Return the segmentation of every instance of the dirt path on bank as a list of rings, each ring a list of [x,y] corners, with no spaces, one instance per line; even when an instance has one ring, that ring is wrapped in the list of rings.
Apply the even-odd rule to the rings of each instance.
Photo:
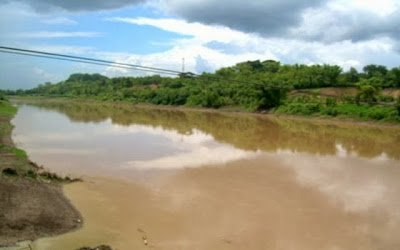
[[[15,245],[18,241],[33,240],[41,237],[56,235],[70,231],[81,226],[82,222],[81,216],[64,195],[62,185],[50,182],[36,177],[39,170],[36,165],[29,161],[22,151],[15,148],[11,139],[11,133],[12,127],[10,123],[12,115],[0,116],[0,208],[0,248]],[[2,102],[1,105],[8,105],[10,104]]]
[[[12,245],[19,241],[36,239],[40,237],[56,235],[67,232],[80,226],[81,217],[63,194],[62,190],[62,186],[55,184],[48,184],[23,178],[10,178],[0,177],[0,247]]]

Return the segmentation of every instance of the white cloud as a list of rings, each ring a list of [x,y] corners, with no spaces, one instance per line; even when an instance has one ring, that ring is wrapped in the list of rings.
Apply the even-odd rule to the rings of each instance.
[[[189,36],[191,37],[173,41],[173,48],[164,52],[145,55],[121,55],[113,56],[114,60],[132,62],[155,67],[161,67],[176,70],[181,70],[182,58],[185,58],[186,66],[187,71],[202,73],[202,69],[205,70],[216,69],[225,66],[230,66],[238,62],[249,60],[266,59],[279,59],[268,50],[264,49],[257,51],[253,51],[249,50],[239,54],[231,54],[210,48],[206,43],[213,42],[218,42],[226,44],[232,44],[243,47],[254,46],[260,38],[258,36],[247,34],[224,27],[218,26],[211,26],[198,23],[189,23],[183,20],[169,19],[133,18],[120,18],[119,17],[106,19],[110,21],[131,23],[137,25],[149,25],[167,31]],[[112,69],[107,69],[110,71],[117,71],[126,72],[126,70]],[[199,67],[199,63],[207,67]],[[199,58],[202,59],[200,63]]]
[[[30,45],[25,48],[32,50],[44,51],[53,53],[68,54],[84,54],[93,53],[95,50],[96,52],[95,48],[87,46],[78,46],[62,45],[43,44],[39,45]]]
[[[195,22],[194,23],[190,23],[184,20],[178,19],[170,19],[162,18],[158,19],[150,18],[128,18],[114,17],[114,18],[105,19],[109,21],[122,22],[129,23],[139,25],[146,25],[156,27],[163,30],[183,35],[191,36],[195,37],[197,41],[205,42],[214,41],[227,42],[231,42],[235,40],[241,40],[250,38],[250,36],[242,32],[233,30],[229,28],[221,26],[212,26],[199,23]]]
[[[71,19],[64,17],[56,17],[58,18],[46,19],[41,21],[42,23],[52,25],[76,25],[77,23],[77,22]]]
[[[386,16],[391,14],[395,12],[395,11],[400,5],[399,1],[395,0],[351,0],[353,1],[345,0],[338,0],[334,1],[328,2],[328,6],[334,10],[347,11],[361,10],[371,12],[377,14],[381,16]]]
[[[139,18],[112,18],[108,21],[126,22],[136,25],[148,25],[168,31],[190,36],[190,38],[185,38],[174,41],[172,49],[164,52],[145,55],[105,54],[100,55],[110,57],[114,60],[177,70],[181,69],[181,59],[185,57],[187,71],[202,73],[198,58],[202,59],[200,64],[205,65],[208,70],[233,65],[239,62],[250,60],[263,60],[270,59],[279,60],[288,63],[320,64],[325,63],[339,65],[346,69],[353,67],[361,68],[368,63],[386,64],[390,62],[389,66],[396,66],[396,61],[400,60],[400,56],[392,52],[396,44],[395,40],[388,38],[382,38],[365,41],[353,42],[348,40],[335,42],[328,44],[321,42],[311,42],[304,40],[277,38],[267,39],[254,34],[248,34],[219,26],[211,26],[198,23],[190,23],[183,20]],[[103,73],[116,75],[120,74],[129,74],[129,71],[109,68]]]
[[[41,78],[46,79],[50,82],[56,80],[58,78],[55,74],[48,72],[45,70],[39,67],[34,67],[33,70],[34,74],[38,77]]]
[[[152,44],[168,44],[162,52],[143,54],[124,53],[125,48],[120,47],[120,53],[103,50],[96,46],[103,46],[95,39],[91,40],[90,46],[77,47],[69,44],[39,43],[41,38],[51,38],[98,37],[107,33],[91,32],[67,32],[62,25],[57,32],[44,31],[32,32],[25,27],[27,22],[39,24],[43,22],[58,24],[75,22],[63,17],[41,16],[23,5],[16,3],[3,5],[8,10],[0,9],[2,23],[10,23],[14,26],[18,24],[18,29],[10,28],[5,25],[0,26],[3,35],[1,39],[3,44],[7,44],[63,54],[71,54],[180,71],[182,66],[182,58],[185,58],[186,70],[197,73],[207,72],[248,60],[278,60],[284,63],[316,64],[321,63],[336,64],[346,69],[353,66],[361,69],[364,65],[372,63],[393,67],[398,66],[400,61],[398,35],[394,32],[399,25],[398,17],[400,2],[395,0],[385,0],[381,1],[369,0],[364,1],[358,0],[329,0],[316,5],[309,6],[304,1],[306,8],[300,8],[299,21],[285,29],[285,35],[270,37],[240,31],[220,25],[209,25],[199,22],[190,22],[190,17],[186,20],[173,18],[141,18],[113,17],[105,20],[116,22],[116,27],[122,22],[132,24],[132,32],[136,31],[137,25],[154,27],[165,31],[187,36],[173,40],[160,38]],[[61,80],[74,72],[99,72],[111,77],[125,75],[145,75],[150,73],[117,68],[70,63],[64,64],[58,69],[51,65],[47,71],[58,75],[57,79]],[[5,65],[2,74],[10,77],[2,76],[9,82],[9,86],[14,86],[16,82],[26,82],[26,79],[14,80],[24,74],[11,74],[5,70]],[[39,83],[39,76],[44,78],[42,82],[49,80],[37,75],[28,83],[32,86]],[[180,4],[185,4],[180,0],[169,1],[175,9]],[[33,38],[37,39],[34,43],[28,44],[22,38]],[[33,72],[32,67],[19,69],[23,72]],[[200,6],[200,2],[191,2],[188,6]],[[122,34],[114,39],[126,39]],[[216,1],[206,0],[207,6]],[[264,6],[268,3],[256,1]],[[160,0],[161,1],[164,5],[168,0]],[[237,0],[230,4],[238,4]],[[5,64],[10,60],[4,60]]]
[[[15,34],[14,36],[18,38],[34,38],[38,39],[49,38],[61,38],[82,37],[97,37],[102,35],[101,33],[97,32],[61,32],[43,31],[40,31],[36,32],[23,32]]]
[[[300,39],[306,39],[312,41],[321,41],[327,43],[346,40],[359,41],[366,41],[388,37],[394,39],[399,38],[399,32],[398,28],[400,23],[400,3],[392,0],[377,1],[373,0],[361,1],[356,0],[350,1],[335,0],[327,2],[325,6],[306,9],[302,14],[302,20],[299,24],[288,29],[288,36]]]

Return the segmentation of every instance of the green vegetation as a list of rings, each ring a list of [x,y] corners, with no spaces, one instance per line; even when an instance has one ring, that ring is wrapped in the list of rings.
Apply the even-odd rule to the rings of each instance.
[[[1,101],[0,102],[0,117],[7,118],[9,118],[15,115],[17,111],[17,108],[9,104],[7,101],[3,100]]]
[[[342,102],[337,103],[336,99],[330,98],[318,98],[307,96],[291,98],[275,110],[276,113],[283,114],[310,116],[335,117],[346,118],[351,118],[361,120],[374,120],[388,122],[400,122],[399,110],[392,106],[380,106],[360,105]]]
[[[32,168],[31,167],[28,162],[26,153],[24,151],[17,148],[12,144],[10,136],[13,128],[9,121],[10,121],[17,111],[17,108],[13,107],[8,101],[2,100],[0,103],[0,157],[2,161],[0,165],[0,169],[3,174],[11,176],[14,170],[16,174],[22,174]]]
[[[27,159],[27,153],[23,150],[16,148],[12,148],[12,151],[11,152],[16,156],[21,159]]]
[[[284,65],[276,61],[268,60],[263,62],[257,61],[250,61],[237,64],[231,67],[222,68],[213,73],[207,73],[197,76],[188,73],[182,74],[178,78],[162,77],[158,75],[142,77],[128,77],[108,78],[99,74],[73,74],[66,80],[55,84],[47,82],[29,90],[3,91],[5,95],[20,95],[90,99],[105,101],[120,101],[132,103],[145,103],[159,105],[165,105],[214,108],[228,107],[236,110],[259,111],[268,110],[273,112],[296,115],[312,116],[341,117],[365,120],[374,120],[390,122],[399,122],[398,96],[385,95],[381,94],[381,90],[387,88],[400,88],[400,67],[389,69],[380,65],[368,65],[363,68],[363,72],[358,72],[354,67],[345,72],[337,65]],[[326,96],[312,89],[329,87],[342,88],[357,88],[357,93],[347,94],[340,96]],[[313,90],[299,95],[292,93],[301,90]]]
[[[10,134],[12,129],[12,127],[10,123],[8,122],[7,121],[11,119],[16,113],[17,112],[17,108],[13,107],[8,101],[4,100],[0,100],[0,136],[6,136]],[[0,140],[0,150],[3,145]]]

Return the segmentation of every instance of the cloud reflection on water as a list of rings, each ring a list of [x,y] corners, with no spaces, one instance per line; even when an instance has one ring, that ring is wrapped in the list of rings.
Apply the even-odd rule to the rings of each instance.
[[[31,106],[22,106],[19,113],[14,121],[17,126],[14,135],[14,139],[21,144],[22,148],[26,149],[34,160],[46,166],[56,167],[60,165],[63,173],[71,171],[75,174],[98,174],[102,167],[105,172],[116,171],[163,169],[163,170],[196,167],[213,164],[222,164],[232,161],[253,157],[261,153],[257,151],[251,151],[239,149],[229,144],[217,142],[212,135],[196,129],[181,133],[174,129],[166,129],[161,126],[153,126],[133,124],[127,125],[114,124],[110,118],[96,124],[73,122],[59,113],[42,111],[35,113],[38,109]]]

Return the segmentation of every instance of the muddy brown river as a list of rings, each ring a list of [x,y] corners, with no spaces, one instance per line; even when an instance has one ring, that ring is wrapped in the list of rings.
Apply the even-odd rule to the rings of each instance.
[[[39,239],[31,244],[35,250],[74,249],[82,246],[111,245],[115,249],[210,249],[339,250],[400,249],[400,127],[378,126],[322,121],[304,121],[252,115],[155,108],[140,108],[121,105],[45,101],[19,104],[19,112],[12,122],[15,126],[13,139],[19,147],[27,151],[31,160],[58,174],[84,178],[84,182],[66,185],[64,189],[67,196],[83,215],[84,223],[81,229],[61,236]]]

